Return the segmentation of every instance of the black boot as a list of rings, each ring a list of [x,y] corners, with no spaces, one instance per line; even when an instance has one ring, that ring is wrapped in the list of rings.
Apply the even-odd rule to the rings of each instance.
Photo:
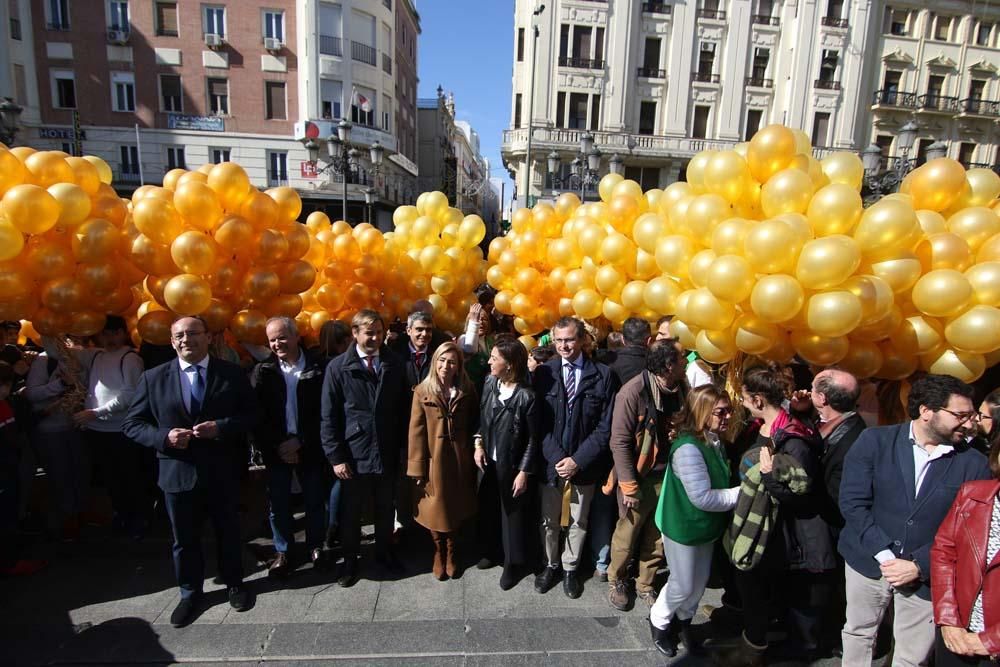
[[[655,626],[649,621],[651,635],[654,645],[660,653],[667,657],[676,657],[678,644],[676,634],[676,622],[669,623],[667,629],[660,629]]]
[[[745,635],[741,635],[739,645],[724,649],[713,655],[713,662],[720,667],[762,667],[766,664],[764,656],[768,646],[758,646],[747,641]]]
[[[696,638],[695,633],[692,628],[692,619],[681,620],[676,618],[671,625],[678,625],[680,643],[689,654],[700,654],[702,650],[701,642]]]

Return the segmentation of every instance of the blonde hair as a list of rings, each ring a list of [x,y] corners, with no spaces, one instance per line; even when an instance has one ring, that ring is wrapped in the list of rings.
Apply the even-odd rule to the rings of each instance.
[[[456,386],[467,393],[473,389],[472,384],[464,369],[464,357],[458,345],[453,342],[445,342],[436,349],[431,358],[429,371],[427,377],[419,383],[418,388],[422,388],[425,392],[434,395],[442,395],[446,393],[446,388],[441,385],[436,372],[437,362],[442,355],[450,352],[454,353],[457,359]]]
[[[684,415],[678,428],[678,432],[689,434],[699,440],[704,441],[712,418],[715,405],[722,400],[731,403],[728,394],[712,385],[704,385],[690,391],[687,396]]]

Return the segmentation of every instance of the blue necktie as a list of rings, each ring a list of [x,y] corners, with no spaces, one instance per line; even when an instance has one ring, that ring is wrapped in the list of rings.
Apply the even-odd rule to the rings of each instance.
[[[194,380],[191,386],[190,408],[189,411],[192,416],[198,416],[201,410],[205,392],[205,387],[201,372],[200,366],[195,365],[187,367],[186,372],[195,372]]]

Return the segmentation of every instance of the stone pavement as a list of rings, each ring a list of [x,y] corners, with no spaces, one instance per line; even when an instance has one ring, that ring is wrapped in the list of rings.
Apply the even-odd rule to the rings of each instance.
[[[304,566],[280,586],[266,580],[266,566],[254,557],[253,546],[264,556],[263,540],[245,550],[249,585],[256,598],[254,609],[244,613],[231,611],[221,586],[208,579],[205,611],[187,628],[173,629],[168,618],[178,599],[169,558],[169,539],[162,533],[139,543],[111,538],[93,528],[78,544],[35,545],[32,556],[43,553],[52,561],[48,569],[30,578],[0,580],[0,665],[126,664],[131,665],[187,663],[239,665],[284,664],[387,665],[656,665],[669,664],[651,647],[644,603],[629,612],[617,612],[605,602],[606,585],[588,580],[581,600],[568,600],[559,586],[543,596],[535,592],[531,576],[507,593],[498,589],[499,568],[484,571],[468,568],[457,581],[436,582],[429,573],[429,546],[421,539],[401,552],[408,572],[397,580],[362,579],[354,588],[342,589],[333,582],[333,573]],[[710,663],[681,654],[672,664],[697,666]],[[212,546],[205,550],[210,578],[215,574]],[[709,591],[704,602],[717,602],[720,591]],[[361,575],[375,578],[379,571],[365,567]],[[837,665],[833,660],[815,664]]]

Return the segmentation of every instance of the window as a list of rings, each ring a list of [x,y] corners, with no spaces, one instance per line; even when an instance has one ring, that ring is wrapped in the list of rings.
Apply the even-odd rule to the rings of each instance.
[[[353,91],[351,103],[351,121],[363,125],[371,127],[375,127],[376,110],[374,105],[376,95],[375,91],[365,88],[357,88]]]
[[[524,62],[525,38],[525,28],[518,28],[517,35],[517,62]]]
[[[959,146],[958,161],[964,165],[967,165],[973,162],[975,151],[976,143],[962,142]]]
[[[9,10],[10,32],[10,36],[12,40],[20,41],[22,37],[19,4],[18,0],[9,0]]]
[[[750,109],[747,111],[746,124],[744,135],[744,140],[748,142],[760,128],[763,115],[763,110],[759,109]]]
[[[639,119],[638,134],[643,135],[652,135],[655,133],[656,111],[656,101],[642,101],[640,104]]]
[[[15,102],[22,106],[27,105],[27,94],[25,69],[23,65],[14,63],[13,68]]]
[[[712,42],[702,42],[699,53],[698,68],[697,73],[702,76],[709,76],[713,73],[716,48],[716,44]]]
[[[327,3],[319,3],[319,50],[321,54],[341,57],[343,53],[342,36],[342,13],[340,5],[335,5]]]
[[[820,66],[819,77],[819,81],[828,82],[836,81],[836,77],[839,60],[839,52],[835,50],[823,50]]]
[[[932,13],[928,17],[931,30],[931,39],[939,41],[946,41],[949,39],[952,22],[952,16],[943,16]]]
[[[707,133],[709,116],[711,108],[707,106],[695,106],[693,111],[692,138],[707,138]]]
[[[283,82],[265,81],[265,119],[278,119],[283,120],[287,118],[286,110],[285,83]]]
[[[771,17],[773,13],[773,0],[757,0],[757,10],[756,15],[763,17]]]
[[[910,17],[910,11],[906,9],[886,7],[883,22],[883,33],[899,36],[907,36]]]
[[[925,138],[919,138],[916,142],[916,162],[919,166],[926,162],[926,153],[933,140]]]
[[[220,37],[224,37],[226,33],[225,26],[225,8],[221,6],[203,6],[203,32],[206,34],[214,34]]]
[[[265,10],[263,14],[263,38],[276,39],[280,42],[284,43],[284,12],[276,10]]]
[[[567,24],[561,24],[560,31],[559,55],[560,59],[564,59],[568,57],[569,39],[571,26]]]
[[[892,135],[878,135],[875,140],[875,145],[878,146],[883,156],[888,156],[891,151],[894,138]],[[883,161],[882,166],[885,167],[885,161]]]
[[[186,169],[185,148],[183,147],[167,147],[167,170],[180,169]]]
[[[333,80],[321,79],[321,86],[320,90],[321,96],[321,114],[322,118],[331,120],[343,118],[342,113],[342,82]]]
[[[944,88],[944,76],[940,75],[932,75],[928,77],[927,96],[935,101],[942,96]]]
[[[391,101],[389,97],[383,94],[382,111],[381,110],[382,118],[382,129],[387,132],[391,132]]]
[[[587,129],[588,95],[581,93],[571,93],[569,98],[568,125],[569,129]]]
[[[630,167],[626,166],[624,176],[625,179],[632,180],[639,184],[642,188],[645,191],[659,187],[659,183],[660,167]]]
[[[218,164],[230,161],[230,157],[231,153],[229,148],[213,148],[215,147],[209,149],[210,160],[212,164]]]
[[[179,75],[167,74],[161,74],[159,78],[160,82],[161,106],[161,111],[172,112],[180,112],[183,110],[181,77]]]
[[[269,166],[268,177],[268,182],[270,187],[286,185],[288,180],[287,167],[287,152],[268,151],[268,162]]]
[[[594,48],[594,60],[599,63],[603,63],[603,50],[605,29],[602,27],[597,27],[595,31]]]
[[[566,93],[561,91],[557,93],[556,117],[555,124],[556,128],[561,128],[565,127],[565,115]]]
[[[177,2],[163,2],[157,1],[155,7],[155,27],[156,35],[163,36],[178,36]]]
[[[109,29],[129,32],[130,26],[128,0],[111,0],[109,3]]]
[[[210,78],[207,79],[208,97],[208,107],[211,114],[216,115],[229,115],[228,88],[228,79]]]
[[[52,95],[55,108],[76,108],[77,106],[75,95],[75,79],[73,71],[63,70],[51,70],[52,82]]]
[[[975,36],[975,44],[981,46],[991,46],[991,37],[994,25],[993,23],[979,21],[976,27]]]
[[[138,176],[140,171],[139,168],[139,156],[137,146],[133,145],[120,145],[120,174],[127,175]]]
[[[756,82],[762,82],[766,78],[770,55],[770,50],[766,48],[755,48],[751,77]]]
[[[660,52],[661,40],[657,38],[646,37],[644,47],[643,67],[646,71],[647,75],[651,72],[659,71],[660,61]]]
[[[842,18],[843,8],[843,0],[828,0],[826,18],[835,18],[837,19]]]
[[[47,27],[51,30],[69,30],[70,26],[68,0],[47,0],[46,6],[48,23]]]
[[[970,84],[968,97],[972,100],[982,100],[984,97],[986,82],[985,80],[972,79]]]
[[[514,128],[520,128],[521,124],[522,116],[522,94],[520,93],[515,94],[514,115],[514,120],[513,124]]]
[[[813,129],[811,137],[812,146],[820,147],[829,146],[830,113],[824,112],[816,112],[814,118]]]
[[[111,72],[112,94],[112,107],[114,111],[121,112],[135,112],[135,86],[134,73]]]
[[[600,94],[591,95],[591,107],[590,130],[595,131],[599,130],[600,108]]]

